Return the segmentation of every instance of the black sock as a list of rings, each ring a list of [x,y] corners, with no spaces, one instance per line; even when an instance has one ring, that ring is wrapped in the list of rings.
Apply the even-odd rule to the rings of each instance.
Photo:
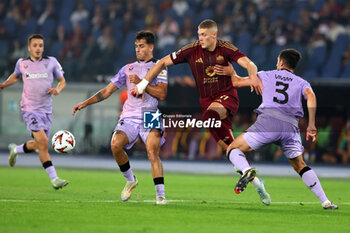
[[[52,161],[49,160],[49,161],[44,162],[42,165],[44,168],[45,169],[51,166],[53,166]]]
[[[24,153],[31,153],[35,151],[33,150],[29,150],[27,147],[27,143],[24,143],[23,148]]]
[[[153,179],[155,185],[162,184],[164,184],[164,177],[158,177]]]

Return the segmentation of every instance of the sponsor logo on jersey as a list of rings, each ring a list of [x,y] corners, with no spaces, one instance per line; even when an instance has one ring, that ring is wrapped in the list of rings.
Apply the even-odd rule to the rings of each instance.
[[[214,66],[208,66],[205,71],[206,75],[210,77],[214,77],[212,76],[216,75],[216,73],[214,69]]]
[[[26,79],[37,79],[44,78],[48,78],[48,74],[46,73],[39,73],[31,74],[26,72],[25,75]]]

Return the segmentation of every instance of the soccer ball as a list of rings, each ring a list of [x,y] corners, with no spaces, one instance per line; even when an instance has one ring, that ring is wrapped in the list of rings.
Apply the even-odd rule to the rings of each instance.
[[[75,146],[75,139],[73,135],[73,134],[66,130],[61,130],[57,132],[56,132],[52,138],[52,146],[54,150],[58,153],[68,153],[72,151]]]

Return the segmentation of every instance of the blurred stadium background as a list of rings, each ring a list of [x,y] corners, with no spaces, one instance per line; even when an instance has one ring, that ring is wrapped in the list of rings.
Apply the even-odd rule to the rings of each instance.
[[[52,134],[59,129],[68,129],[75,135],[77,142],[76,154],[93,155],[110,154],[109,141],[125,97],[125,92],[120,91],[109,99],[88,108],[72,118],[71,113],[73,106],[90,96],[105,86],[117,71],[125,64],[135,60],[134,43],[135,32],[144,29],[152,30],[157,36],[155,57],[160,58],[197,39],[197,24],[207,18],[215,19],[219,26],[219,38],[230,41],[255,62],[260,70],[274,69],[277,55],[281,49],[291,47],[298,49],[304,56],[296,72],[312,84],[318,98],[317,124],[319,135],[316,143],[305,144],[305,159],[311,163],[346,164],[350,162],[350,17],[350,0],[222,0],[219,5],[215,0],[81,0],[0,0],[0,78],[2,82],[12,73],[18,58],[27,56],[26,41],[27,36],[32,33],[42,33],[46,40],[45,54],[57,57],[64,69],[67,82],[67,87],[62,94],[54,98],[54,116]],[[167,132],[167,141],[162,150],[162,159],[205,160],[225,160],[224,155],[208,132],[185,129]],[[20,112],[21,85],[17,84],[0,93],[0,150],[6,153],[8,143],[13,142],[19,143],[30,138],[21,119]],[[185,64],[170,67],[168,97],[159,104],[162,112],[183,110],[198,115],[198,96],[189,67]],[[241,103],[238,113],[233,120],[234,135],[237,136],[253,122],[255,115],[251,111],[260,104],[260,98],[246,89],[240,89],[239,94]],[[280,149],[276,146],[270,146],[249,155],[251,161],[282,163],[286,161]],[[144,147],[141,142],[128,154],[135,158],[146,158]],[[304,136],[307,122],[303,118],[300,123],[301,130]],[[236,66],[238,74],[245,75],[243,70]]]

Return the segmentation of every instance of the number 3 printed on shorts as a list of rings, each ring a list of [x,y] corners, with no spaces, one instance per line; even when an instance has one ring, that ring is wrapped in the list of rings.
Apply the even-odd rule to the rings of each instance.
[[[276,82],[276,90],[274,90],[278,93],[282,94],[284,97],[285,98],[281,100],[276,97],[273,98],[273,101],[280,104],[286,104],[288,102],[289,98],[288,93],[286,92],[289,86],[289,84],[287,83],[285,83],[278,81]],[[277,87],[280,87],[278,86],[282,86],[282,89],[278,89]]]

